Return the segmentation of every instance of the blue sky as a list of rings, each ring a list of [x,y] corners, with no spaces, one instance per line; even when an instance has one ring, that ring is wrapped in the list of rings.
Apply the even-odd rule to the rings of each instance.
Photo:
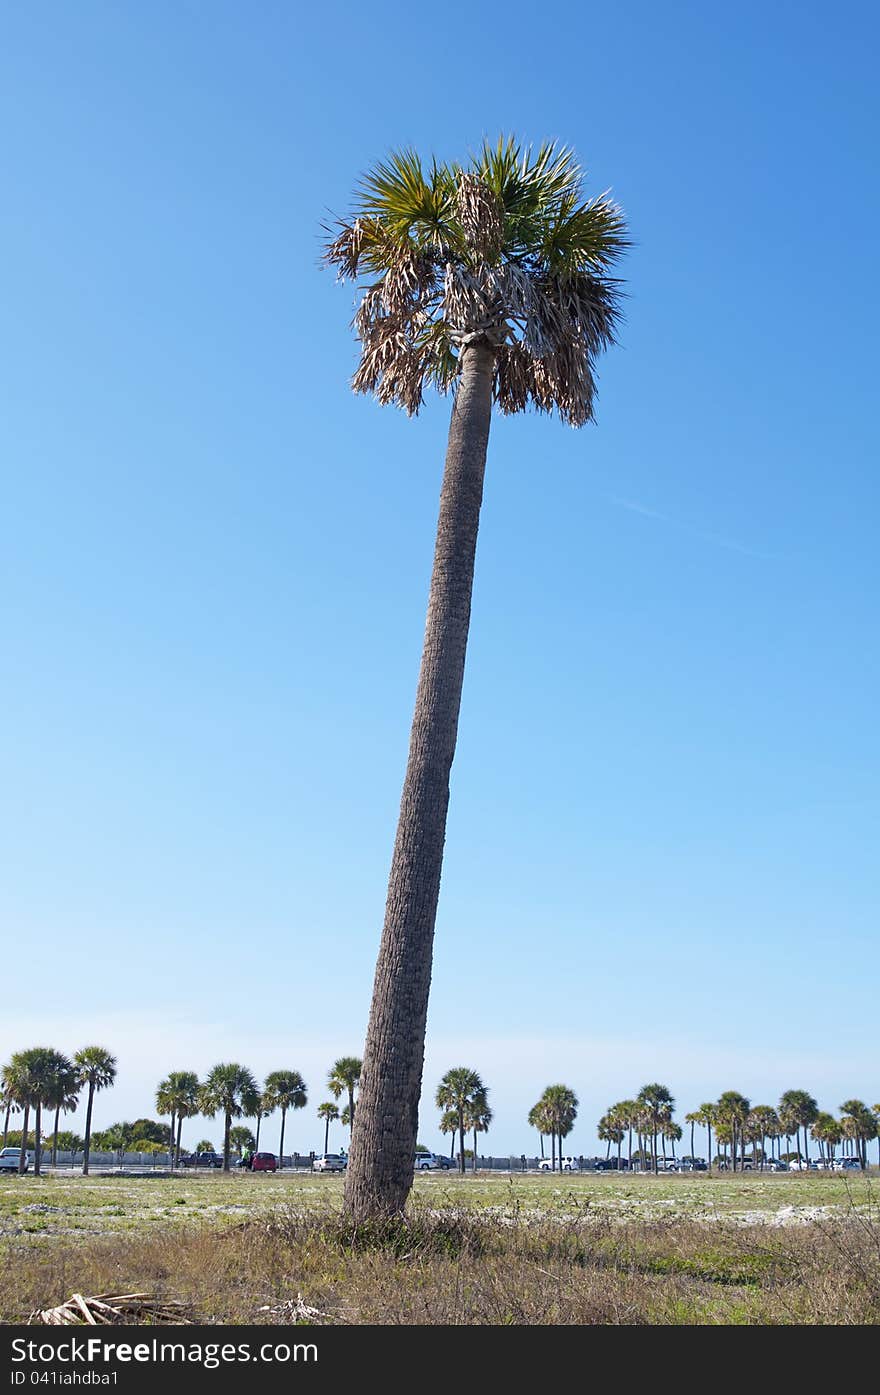
[[[493,422],[432,984],[421,1139],[439,1147],[432,1091],[449,1065],[473,1064],[491,1087],[494,1151],[534,1149],[524,1116],[545,1085],[563,1079],[582,1100],[572,1151],[593,1153],[598,1114],[651,1079],[666,1081],[685,1111],[731,1087],[773,1104],[785,1088],[809,1088],[831,1110],[851,1095],[878,1099],[875,1050],[878,790],[876,283],[876,8],[863,4],[573,6],[547,29],[532,6],[445,5],[442,18],[388,3],[309,12],[287,4],[87,4],[9,13],[0,64],[4,196],[0,208],[0,447],[4,620],[0,919],[5,937],[0,1055],[40,1041],[69,1051],[96,1039],[119,1054],[119,1084],[96,1104],[96,1124],[151,1111],[154,1085],[165,1072],[239,1058],[259,1073],[295,1065],[310,1084],[310,1107],[287,1131],[293,1147],[321,1147],[316,1107],[334,1057],[361,1052],[417,675],[449,402],[432,400],[417,421],[350,394],[352,294],[319,265],[322,220],[346,209],[359,174],[396,146],[454,159],[501,132],[573,145],[595,193],[611,186],[633,230],[623,342],[602,362],[598,424],[579,432],[530,416]]]

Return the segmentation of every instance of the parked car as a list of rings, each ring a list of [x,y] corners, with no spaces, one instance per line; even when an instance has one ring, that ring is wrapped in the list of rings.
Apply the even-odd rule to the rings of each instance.
[[[275,1172],[277,1169],[277,1158],[275,1154],[270,1152],[256,1152],[250,1160],[250,1170],[257,1172],[261,1171],[266,1172]]]
[[[182,1164],[187,1167],[204,1167],[223,1168],[223,1155],[213,1151],[203,1151],[193,1154],[189,1154],[181,1158]]]
[[[19,1167],[20,1147],[5,1147],[0,1152],[0,1171],[17,1172]],[[26,1173],[34,1163],[34,1153],[27,1149],[25,1159],[25,1169]]]
[[[316,1172],[341,1172],[345,1171],[347,1164],[347,1160],[344,1156],[337,1154],[324,1154],[315,1157],[312,1163],[312,1170]]]
[[[707,1171],[707,1162],[704,1158],[685,1155],[679,1161],[679,1171]]]
[[[449,1170],[454,1166],[453,1160],[445,1156],[431,1153],[420,1153],[415,1155],[415,1168],[418,1170]]]
[[[839,1159],[835,1159],[832,1165],[833,1170],[840,1171],[861,1170],[861,1164],[857,1158],[849,1157]]]
[[[557,1166],[560,1171],[567,1171],[571,1172],[580,1170],[580,1166],[577,1158],[571,1157],[563,1157],[557,1160]],[[552,1164],[550,1159],[545,1158],[539,1162],[539,1170],[547,1171],[551,1171]]]
[[[781,1159],[769,1158],[764,1159],[764,1171],[779,1172],[790,1170],[788,1164]]]
[[[609,1158],[602,1158],[593,1160],[589,1165],[590,1168],[597,1171],[624,1171],[629,1169],[629,1163],[627,1158],[621,1157],[619,1161],[619,1167],[617,1156]]]

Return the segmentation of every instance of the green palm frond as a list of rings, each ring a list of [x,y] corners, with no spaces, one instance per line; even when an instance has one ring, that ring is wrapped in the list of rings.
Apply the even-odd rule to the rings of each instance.
[[[504,136],[496,144],[485,143],[467,166],[433,161],[427,169],[412,149],[393,153],[360,180],[352,217],[329,229],[324,259],[344,278],[362,282],[354,324],[362,355],[352,383],[357,392],[373,392],[381,403],[395,403],[414,415],[420,409],[426,385],[444,392],[454,386],[467,345],[480,340],[490,345],[496,354],[495,398],[502,411],[554,411],[574,426],[593,419],[596,357],[613,342],[620,313],[621,284],[608,273],[629,245],[624,215],[607,193],[585,199],[583,170],[570,149],[545,142],[535,150]]]

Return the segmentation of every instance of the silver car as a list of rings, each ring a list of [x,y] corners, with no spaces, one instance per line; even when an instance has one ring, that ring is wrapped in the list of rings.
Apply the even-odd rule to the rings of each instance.
[[[19,1168],[20,1152],[20,1147],[7,1147],[0,1150],[0,1171],[17,1172]],[[28,1172],[34,1161],[34,1153],[28,1150],[26,1154],[24,1171]]]
[[[341,1155],[326,1154],[315,1157],[312,1163],[312,1170],[316,1172],[344,1172],[347,1165],[347,1159]]]

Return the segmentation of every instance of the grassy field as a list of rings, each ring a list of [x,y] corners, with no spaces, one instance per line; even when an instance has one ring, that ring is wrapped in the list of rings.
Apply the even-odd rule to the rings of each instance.
[[[872,1323],[880,1320],[880,1204],[872,1178],[824,1174],[744,1176],[478,1175],[423,1174],[416,1178],[408,1221],[379,1231],[351,1231],[340,1219],[342,1178],[307,1174],[213,1175],[4,1177],[0,1182],[0,1260],[17,1281],[0,1288],[0,1322],[22,1322],[32,1310],[60,1303],[72,1294],[140,1289],[183,1301],[194,1320],[203,1322],[486,1323]]]

